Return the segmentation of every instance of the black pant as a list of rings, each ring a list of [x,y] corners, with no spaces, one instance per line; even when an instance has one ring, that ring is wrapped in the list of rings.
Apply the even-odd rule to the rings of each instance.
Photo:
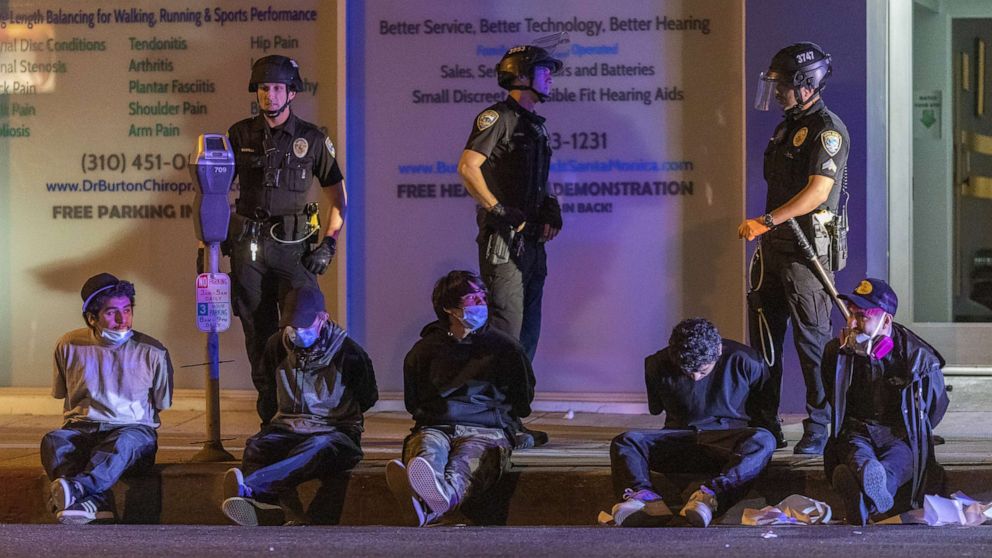
[[[860,472],[869,460],[878,460],[886,471],[886,481],[888,492],[894,496],[902,485],[912,480],[914,457],[905,436],[895,432],[886,426],[869,424],[858,421],[849,421],[844,424],[838,437],[829,446],[830,456],[825,455],[824,462],[828,480],[832,477],[832,471],[835,465],[847,465],[860,479]]]
[[[135,472],[153,467],[157,448],[157,433],[153,427],[142,425],[119,425],[91,422],[67,423],[60,429],[49,432],[43,438],[41,444],[41,462],[50,480],[62,477],[80,484],[86,497],[92,497],[105,504],[112,500],[111,489],[125,472]]]
[[[715,493],[721,510],[725,511],[746,494],[751,484],[769,463],[776,446],[774,436],[763,428],[741,428],[739,429],[703,431],[666,429],[658,430],[638,430],[625,432],[613,439],[610,450],[612,478],[617,497],[621,498],[625,489],[654,491],[649,472],[715,474],[703,484]]]
[[[268,502],[276,502],[280,494],[294,489],[301,483],[351,469],[361,461],[363,454],[357,438],[341,431],[334,431],[314,433],[300,433],[267,427],[247,440],[243,457],[243,468],[246,474],[245,484],[251,488],[256,499]]]
[[[543,290],[547,273],[546,252],[543,244],[532,238],[528,238],[523,244],[523,250],[520,256],[512,255],[509,262],[498,264],[491,264],[486,257],[484,242],[480,244],[479,262],[481,276],[489,291],[489,321],[494,327],[519,341],[529,359],[533,361],[539,340],[541,327]]]
[[[775,353],[775,361],[770,367],[772,387],[768,392],[770,408],[778,412],[781,396],[783,349],[786,329],[791,319],[794,342],[805,382],[807,419],[803,421],[805,431],[825,435],[830,421],[831,412],[820,371],[823,349],[832,337],[830,316],[831,310],[831,299],[823,284],[809,264],[798,251],[776,247],[780,240],[762,241],[761,254],[765,269],[758,291],[762,312],[770,330],[772,347]],[[750,345],[761,354],[762,342],[758,331],[759,323],[757,309],[752,304],[749,310]]]
[[[268,227],[265,227],[264,238],[259,241],[259,250],[254,262],[251,257],[249,240],[233,243],[231,256],[232,278],[234,288],[233,303],[235,314],[239,316],[243,327],[246,348],[251,370],[251,378],[258,393],[257,411],[263,425],[268,423],[277,411],[276,388],[272,376],[273,370],[261,370],[259,366],[267,340],[279,329],[279,304],[290,290],[306,286],[318,287],[316,276],[308,271],[300,261],[309,246],[305,243],[287,245],[278,243],[268,237]]]

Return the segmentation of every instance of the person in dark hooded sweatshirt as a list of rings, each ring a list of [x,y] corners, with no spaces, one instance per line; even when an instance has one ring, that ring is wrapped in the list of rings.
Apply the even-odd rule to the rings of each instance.
[[[287,293],[280,331],[269,338],[261,362],[270,373],[266,378],[275,384],[278,409],[271,422],[246,441],[242,469],[232,468],[225,475],[223,511],[235,523],[246,525],[281,523],[285,511],[278,503],[297,502],[295,488],[303,482],[352,469],[363,457],[360,441],[363,430],[363,415],[379,398],[372,364],[365,350],[328,317],[321,292],[315,287],[305,286]],[[319,490],[307,515],[294,521],[310,522],[321,495]]]
[[[508,464],[512,449],[514,419],[529,416],[534,383],[530,361],[517,340],[488,325],[487,295],[484,284],[476,273],[455,270],[438,280],[433,290],[432,303],[438,319],[423,328],[420,339],[407,354],[404,363],[405,406],[416,423],[404,443],[403,459],[387,463],[387,483],[403,507],[414,514],[420,526],[437,522],[471,496],[481,494],[494,485]]]

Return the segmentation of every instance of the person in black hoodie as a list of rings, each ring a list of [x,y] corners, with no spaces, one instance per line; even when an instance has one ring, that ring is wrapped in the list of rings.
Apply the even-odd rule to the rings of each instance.
[[[533,395],[533,375],[529,359],[517,341],[488,324],[487,297],[484,283],[474,272],[455,270],[441,278],[433,288],[432,303],[438,319],[423,328],[420,339],[407,354],[404,363],[404,391],[406,407],[416,423],[404,443],[403,459],[387,463],[387,483],[403,507],[414,513],[420,526],[439,521],[446,514],[456,509],[470,496],[481,493],[493,486],[509,463],[512,447],[514,419],[528,416]]]
[[[752,349],[734,341],[722,338],[714,325],[704,318],[689,318],[673,327],[668,346],[645,359],[645,376],[650,414],[666,413],[664,429],[623,432],[612,441],[610,451],[614,489],[624,499],[599,521],[613,525],[633,527],[662,525],[674,516],[653,486],[650,472],[707,474],[709,478],[692,494],[680,513],[693,526],[707,527],[719,511],[724,512],[745,495],[749,487],[768,464],[776,447],[775,439],[769,428],[776,424],[775,409],[768,394],[771,382],[768,367]]]
[[[881,279],[865,278],[851,294],[841,296],[847,303],[851,318],[839,337],[827,344],[824,354],[823,375],[834,413],[830,436],[824,455],[825,473],[844,503],[848,524],[864,525],[872,513],[886,513],[894,508],[897,489],[910,484],[909,503],[914,508],[922,507],[925,487],[940,484],[942,470],[934,457],[933,428],[939,424],[949,404],[942,371],[945,362],[940,353],[903,325],[893,322],[899,300],[891,287]]]
[[[261,362],[269,372],[267,380],[274,383],[278,406],[275,416],[261,431],[247,440],[242,469],[232,468],[225,475],[223,511],[235,523],[250,526],[280,522],[284,514],[279,502],[296,504],[295,489],[299,484],[353,468],[363,457],[360,441],[363,430],[363,415],[379,398],[372,364],[366,352],[338,325],[329,319],[321,292],[315,287],[305,286],[287,293],[281,325],[283,329],[268,340]],[[310,522],[315,505],[321,505],[319,491],[307,515],[293,521]]]

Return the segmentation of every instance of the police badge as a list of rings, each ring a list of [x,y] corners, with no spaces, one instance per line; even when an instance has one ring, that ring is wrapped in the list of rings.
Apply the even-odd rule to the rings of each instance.
[[[808,131],[808,127],[802,127],[797,131],[793,137],[792,142],[793,146],[798,147],[802,145],[807,137]]]
[[[833,130],[829,130],[821,133],[821,143],[828,154],[832,157],[838,153],[842,145],[842,135],[838,132]]]
[[[499,117],[499,114],[493,110],[486,110],[478,116],[476,124],[479,131],[483,131],[495,124]]]
[[[296,138],[293,143],[293,149],[294,155],[298,158],[304,158],[308,151],[309,145],[307,140],[303,138]]]

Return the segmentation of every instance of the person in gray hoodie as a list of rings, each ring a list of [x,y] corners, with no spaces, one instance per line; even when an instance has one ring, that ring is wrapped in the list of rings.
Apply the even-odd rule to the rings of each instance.
[[[295,489],[300,483],[317,478],[324,480],[329,476],[352,469],[364,456],[360,446],[364,412],[378,401],[378,392],[372,364],[365,350],[328,317],[321,292],[316,287],[304,286],[288,293],[284,302],[281,329],[268,340],[261,362],[270,373],[265,378],[275,384],[278,408],[276,415],[261,431],[247,440],[241,469],[233,468],[225,474],[223,512],[235,523],[248,526],[281,523],[287,502],[296,502]],[[294,521],[311,522],[315,505],[321,505],[319,492],[306,515]]]
[[[408,512],[413,512],[420,526],[440,521],[445,515],[457,509],[470,496],[481,494],[493,486],[509,463],[517,419],[529,416],[534,384],[530,361],[520,344],[513,338],[489,325],[485,285],[476,273],[455,270],[438,280],[433,291],[432,302],[438,319],[423,328],[420,339],[407,354],[404,363],[404,394],[406,407],[416,423],[404,443],[403,461],[395,460],[387,464],[387,481],[396,498]]]

